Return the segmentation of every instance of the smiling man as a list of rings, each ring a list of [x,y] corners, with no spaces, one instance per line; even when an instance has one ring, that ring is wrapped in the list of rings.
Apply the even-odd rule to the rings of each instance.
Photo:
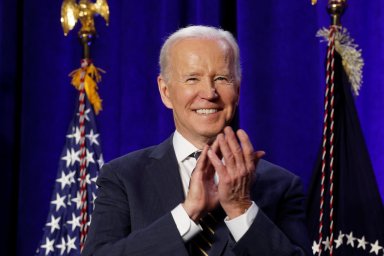
[[[295,175],[262,159],[263,151],[255,151],[245,131],[239,130],[235,132],[228,126],[233,117],[238,104],[241,76],[238,45],[230,33],[217,28],[201,26],[191,26],[177,31],[168,38],[161,49],[158,85],[161,98],[165,106],[173,111],[176,130],[172,136],[159,145],[133,152],[104,165],[97,183],[99,188],[91,225],[83,255],[305,255],[309,255],[308,240],[304,222],[304,199],[300,181]]]

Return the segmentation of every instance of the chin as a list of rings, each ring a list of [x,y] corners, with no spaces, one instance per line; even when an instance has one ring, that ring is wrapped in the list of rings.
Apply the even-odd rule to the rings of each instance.
[[[210,139],[214,139],[219,133],[223,131],[224,127],[225,126],[222,126],[218,127],[208,127],[201,129],[199,129],[199,134],[205,137]]]

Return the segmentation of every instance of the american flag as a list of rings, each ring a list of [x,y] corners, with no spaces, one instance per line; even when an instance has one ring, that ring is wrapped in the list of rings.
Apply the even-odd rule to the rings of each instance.
[[[59,161],[57,174],[50,204],[50,209],[46,223],[43,229],[44,233],[35,255],[52,255],[59,256],[80,255],[80,236],[81,210],[82,204],[81,199],[80,186],[81,130],[79,118],[80,112],[84,118],[85,154],[86,180],[87,210],[87,216],[91,216],[94,205],[93,203],[96,197],[96,180],[98,176],[99,170],[103,164],[103,157],[100,144],[100,138],[96,128],[95,117],[93,110],[86,96],[84,97],[85,103],[85,107],[83,112],[77,108],[71,121],[69,127],[64,148]],[[90,217],[88,217],[87,226],[90,222]]]

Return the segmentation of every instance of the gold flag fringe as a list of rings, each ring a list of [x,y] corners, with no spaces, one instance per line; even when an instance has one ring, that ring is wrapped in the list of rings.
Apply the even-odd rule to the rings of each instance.
[[[107,73],[102,69],[95,67],[92,63],[84,68],[80,68],[73,71],[68,75],[72,78],[71,84],[78,90],[80,90],[81,78],[81,74],[85,68],[84,85],[85,91],[87,96],[95,111],[96,115],[102,110],[102,100],[97,92],[98,88],[97,83],[101,82],[101,77],[100,73]]]
[[[359,91],[363,82],[363,73],[364,59],[363,61],[361,50],[358,45],[354,43],[354,39],[350,37],[348,30],[344,27],[336,27],[337,29],[335,35],[335,49],[340,55],[342,59],[342,64],[352,87],[352,90],[355,96],[359,96]],[[321,37],[324,39],[321,41],[328,41],[329,39],[330,29],[322,28],[317,32],[316,37]]]

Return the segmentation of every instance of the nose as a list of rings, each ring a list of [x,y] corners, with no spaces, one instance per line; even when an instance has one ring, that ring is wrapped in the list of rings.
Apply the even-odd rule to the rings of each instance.
[[[202,98],[210,100],[215,99],[219,96],[218,95],[214,81],[210,79],[207,79],[203,84],[202,82],[202,86],[200,90],[200,95]]]

